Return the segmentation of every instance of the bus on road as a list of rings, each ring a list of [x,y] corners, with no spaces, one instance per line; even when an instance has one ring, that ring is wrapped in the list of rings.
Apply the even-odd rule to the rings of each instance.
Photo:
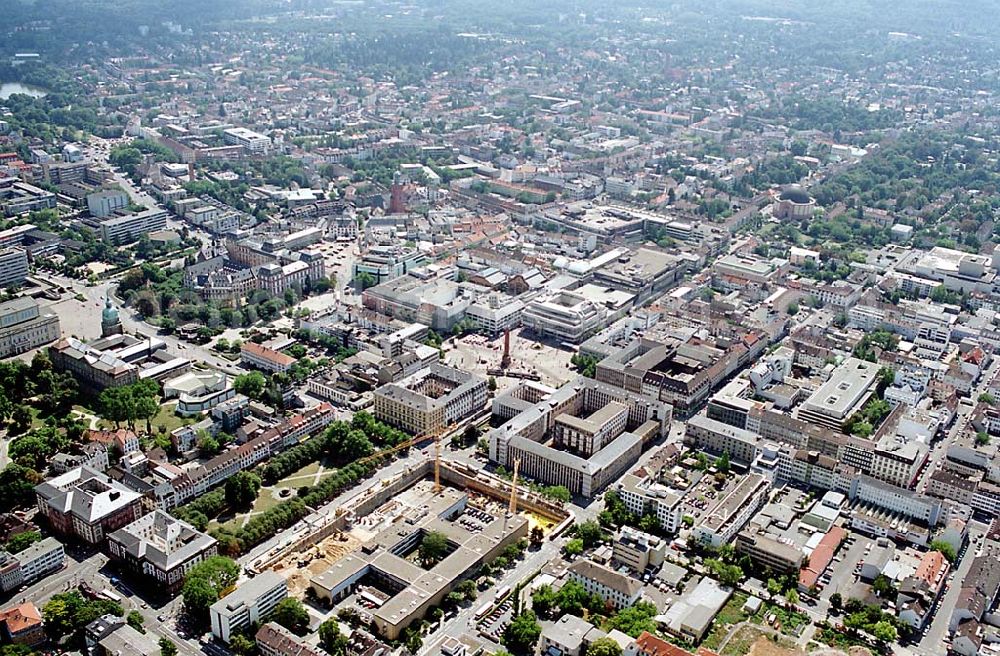
[[[111,601],[118,603],[122,602],[122,597],[109,589],[103,589],[99,594],[99,596]]]

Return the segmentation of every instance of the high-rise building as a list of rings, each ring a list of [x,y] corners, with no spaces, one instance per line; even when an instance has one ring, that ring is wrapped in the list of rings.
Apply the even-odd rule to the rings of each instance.
[[[9,248],[4,250],[0,251],[0,288],[4,289],[21,286],[28,274],[28,260],[26,251],[21,248]]]

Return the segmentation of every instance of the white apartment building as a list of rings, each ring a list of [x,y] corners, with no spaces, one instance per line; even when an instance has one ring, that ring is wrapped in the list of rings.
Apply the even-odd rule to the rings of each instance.
[[[28,274],[28,260],[26,251],[21,248],[9,248],[0,251],[0,288],[5,289],[12,287],[19,287],[24,281]]]
[[[731,543],[736,535],[756,512],[766,503],[770,489],[769,481],[759,474],[752,473],[737,480],[736,484],[732,486],[711,506],[695,526],[693,534],[701,543],[717,548],[723,544]]]
[[[641,479],[633,474],[627,474],[622,480],[617,489],[618,494],[629,511],[639,516],[650,513],[656,516],[661,527],[668,533],[675,533],[679,530],[683,515],[681,502],[683,498],[662,485],[646,479]]]
[[[4,592],[13,590],[23,585],[31,583],[58,569],[62,568],[65,562],[65,553],[63,545],[56,538],[49,537],[31,545],[22,551],[14,555],[3,553],[0,557],[0,587]]]
[[[567,570],[570,579],[581,584],[589,595],[596,594],[616,608],[620,609],[632,606],[640,599],[642,585],[639,580],[607,568],[588,560],[574,562]]]
[[[270,149],[272,145],[272,140],[267,136],[242,127],[236,127],[223,130],[223,135],[224,141],[228,144],[242,146],[249,155],[259,155],[266,154]]]
[[[234,632],[261,623],[276,606],[288,593],[287,583],[284,577],[272,571],[265,571],[254,578],[240,584],[235,591],[213,604],[210,608],[211,629],[214,636],[228,644]]]
[[[104,219],[99,223],[102,240],[115,244],[121,244],[136,240],[141,236],[166,228],[167,210],[153,208],[136,213]]]

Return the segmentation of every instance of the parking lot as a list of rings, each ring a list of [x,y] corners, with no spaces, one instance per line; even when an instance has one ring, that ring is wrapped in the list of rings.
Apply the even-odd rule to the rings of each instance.
[[[495,608],[477,624],[478,629],[481,634],[494,642],[499,643],[500,638],[512,619],[512,596]]]

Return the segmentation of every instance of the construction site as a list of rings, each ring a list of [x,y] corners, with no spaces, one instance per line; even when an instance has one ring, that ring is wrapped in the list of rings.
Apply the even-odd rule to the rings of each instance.
[[[506,548],[527,537],[536,525],[547,538],[556,535],[572,522],[572,517],[560,506],[516,485],[516,479],[507,482],[479,470],[443,460],[437,447],[434,455],[417,467],[364,492],[338,513],[336,519],[318,528],[266,567],[287,577],[291,596],[309,595],[326,608],[353,606],[383,637],[395,640],[403,629],[418,620],[464,580],[475,575],[482,566],[500,556]],[[429,560],[420,545],[433,534],[441,546],[438,556]]]

